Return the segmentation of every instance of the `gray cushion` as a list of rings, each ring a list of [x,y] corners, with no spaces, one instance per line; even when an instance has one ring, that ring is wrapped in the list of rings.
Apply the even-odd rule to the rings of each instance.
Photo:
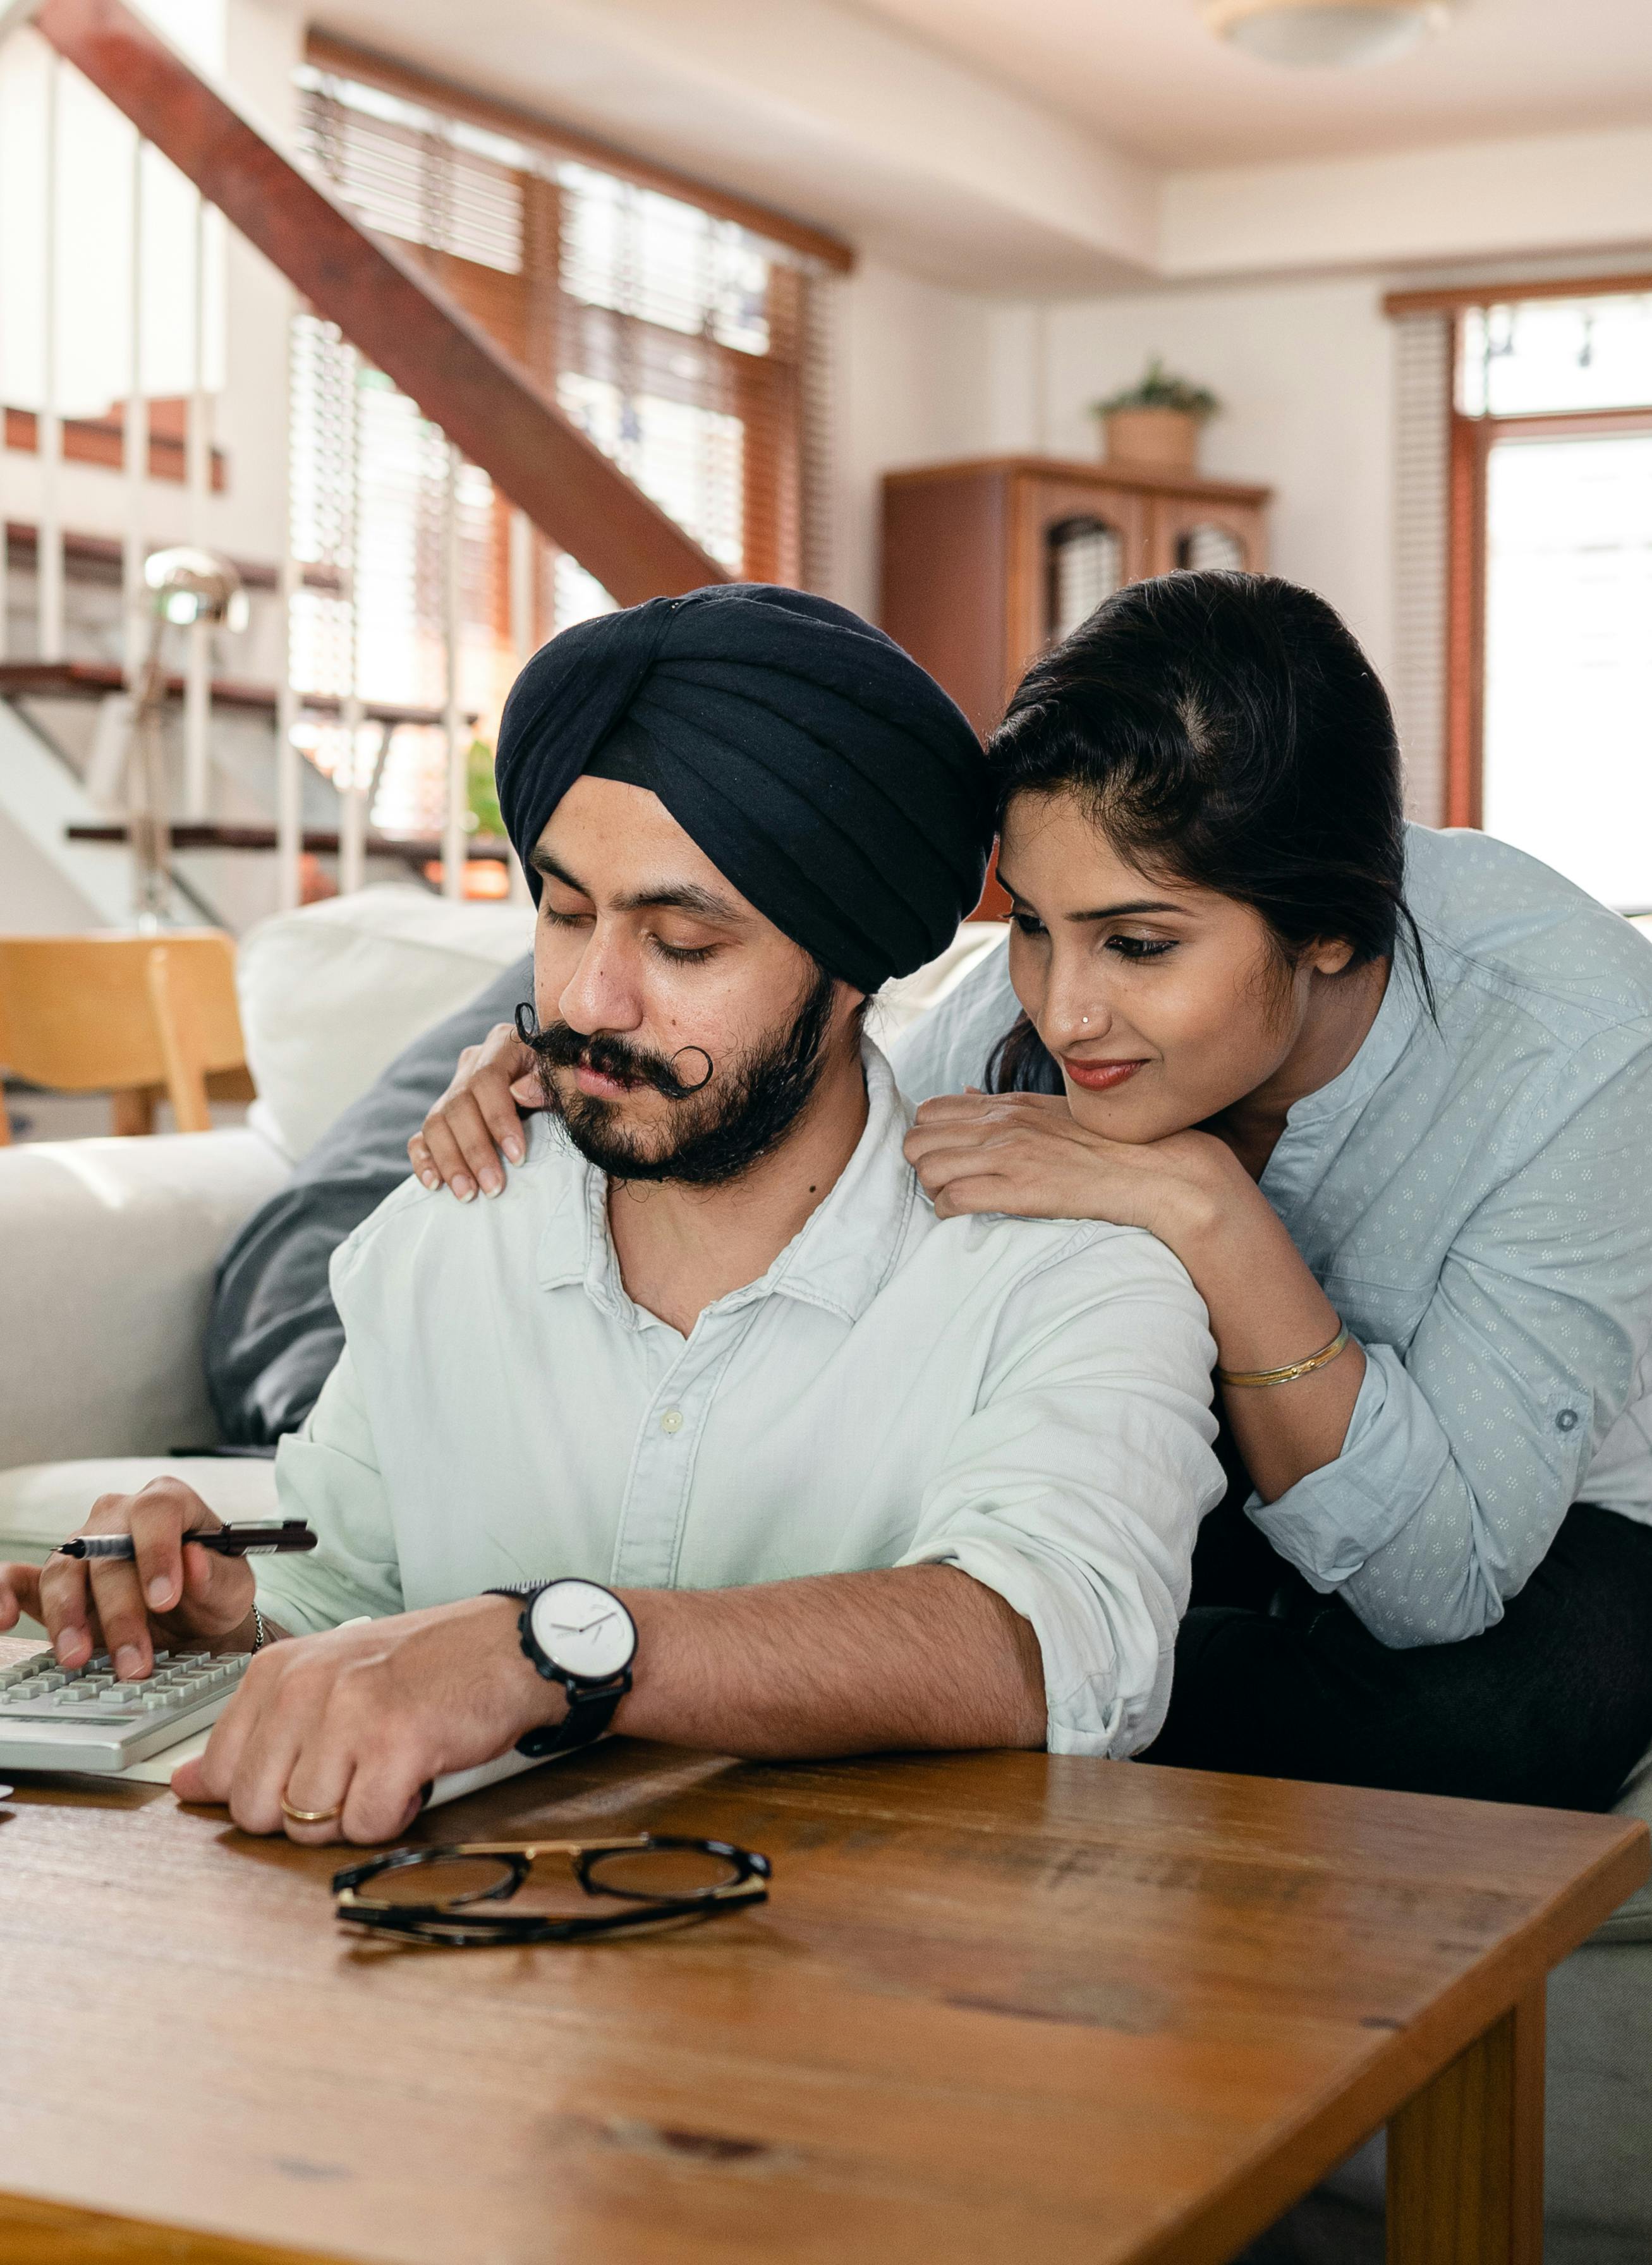
[[[1652,1942],[1652,1879],[1628,1898],[1596,1933],[1592,1941],[1630,1941]],[[1634,1817],[1652,1826],[1652,1752],[1648,1752],[1630,1777],[1613,1807],[1616,1815]],[[1652,1963],[1648,1967],[1648,1992],[1652,1993]]]

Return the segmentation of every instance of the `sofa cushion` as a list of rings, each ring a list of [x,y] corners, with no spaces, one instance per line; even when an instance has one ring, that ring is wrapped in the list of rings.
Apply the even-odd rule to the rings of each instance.
[[[1652,1941],[1652,1879],[1623,1903],[1590,1939],[1595,1941]],[[1648,1752],[1631,1775],[1613,1808],[1615,1814],[1636,1818],[1652,1827],[1652,1752]]]
[[[244,1126],[200,1133],[25,1143],[0,1150],[0,1470],[76,1456],[205,1451],[215,1438],[201,1368],[201,1341],[212,1296],[215,1264],[227,1238],[282,1184],[289,1168],[277,1151]]]
[[[274,1512],[276,1497],[273,1458],[149,1455],[89,1459],[21,1466],[0,1472],[0,1558],[39,1562],[81,1526],[99,1495],[135,1492],[158,1475],[175,1475],[192,1486],[224,1520],[271,1517]]]
[[[374,887],[265,921],[244,936],[237,953],[237,987],[249,1065],[258,1089],[256,1123],[295,1162],[411,1040],[460,1007],[529,948],[535,916],[531,906],[451,903],[417,887]]]

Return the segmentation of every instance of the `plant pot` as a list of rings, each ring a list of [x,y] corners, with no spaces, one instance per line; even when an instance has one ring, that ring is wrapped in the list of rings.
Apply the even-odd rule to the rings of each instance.
[[[1200,420],[1187,411],[1161,406],[1114,411],[1103,417],[1105,462],[1121,467],[1135,466],[1190,473],[1196,470]]]

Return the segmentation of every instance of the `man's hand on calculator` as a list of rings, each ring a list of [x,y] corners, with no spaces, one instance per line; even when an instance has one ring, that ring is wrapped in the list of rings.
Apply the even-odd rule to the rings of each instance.
[[[181,1801],[223,1804],[244,1832],[287,1834],[305,1846],[342,1839],[370,1844],[398,1836],[418,1812],[426,1782],[498,1758],[528,1730],[558,1718],[566,1702],[560,1686],[542,1680],[522,1654],[516,1635],[516,1600],[488,1595],[277,1642],[255,1656],[200,1758],[178,1766],[171,1782]]]
[[[514,1599],[491,1596],[268,1644],[252,1659],[200,1757],[178,1767],[172,1787],[183,1801],[224,1804],[242,1829],[316,1843],[344,1839],[368,1843],[393,1837],[418,1813],[426,1781],[494,1759],[526,1730],[555,1718],[564,1701],[559,1686],[542,1681],[520,1653]],[[45,1566],[0,1565],[0,1634],[25,1613],[43,1622],[61,1665],[73,1670],[104,1650],[123,1682],[149,1675],[156,1650],[250,1650],[254,1639],[254,1574],[245,1561],[187,1544],[187,1533],[219,1530],[224,1523],[181,1481],[160,1478],[135,1496],[100,1497],[82,1533],[133,1534],[133,1560],[51,1558]]]
[[[182,1481],[163,1476],[134,1495],[100,1497],[81,1532],[87,1533],[131,1533],[136,1555],[133,1560],[76,1560],[55,1555],[45,1565],[0,1564],[0,1635],[25,1613],[42,1622],[61,1665],[78,1669],[97,1652],[106,1651],[123,1681],[141,1680],[151,1672],[155,1649],[182,1650],[193,1642],[217,1650],[251,1648],[255,1575],[244,1559],[221,1556],[185,1541],[190,1531],[217,1530],[223,1521]]]

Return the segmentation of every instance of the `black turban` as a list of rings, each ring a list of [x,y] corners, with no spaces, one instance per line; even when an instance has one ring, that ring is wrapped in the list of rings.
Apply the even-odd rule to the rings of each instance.
[[[600,616],[570,628],[538,651],[517,678],[503,712],[496,765],[499,805],[536,900],[542,885],[528,857],[550,814],[574,780],[588,770],[648,788],[730,882],[778,928],[855,989],[871,991],[940,953],[979,899],[991,835],[991,800],[986,761],[969,722],[930,676],[884,634],[837,604],[793,589],[731,583]]]

